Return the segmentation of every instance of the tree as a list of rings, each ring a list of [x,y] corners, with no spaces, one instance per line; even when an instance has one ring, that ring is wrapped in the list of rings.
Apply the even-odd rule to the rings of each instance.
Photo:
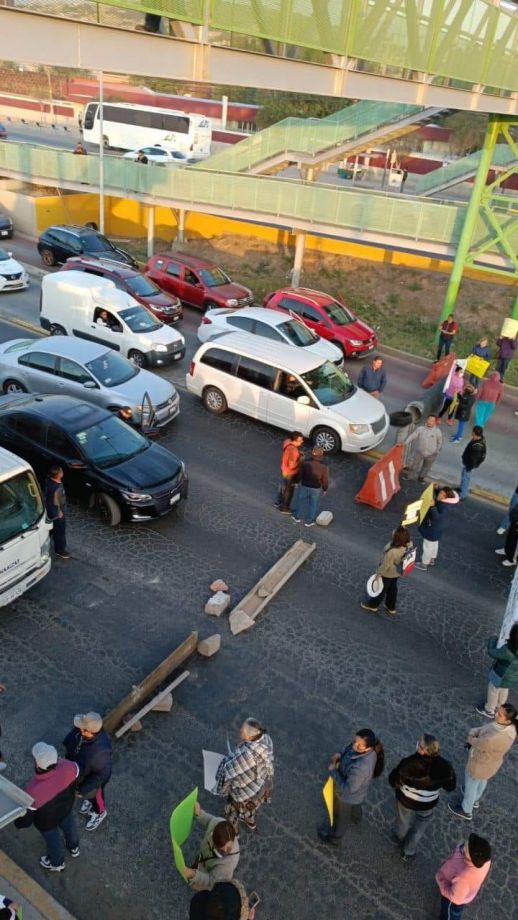
[[[287,117],[312,118],[323,118],[350,105],[350,100],[322,97],[309,97],[297,94],[275,93],[266,100],[258,114],[256,123],[259,130],[267,127]]]
[[[462,155],[466,155],[480,149],[483,144],[488,121],[488,115],[483,113],[474,113],[459,111],[451,115],[446,116],[443,123],[445,127],[453,132],[449,141],[452,152]]]

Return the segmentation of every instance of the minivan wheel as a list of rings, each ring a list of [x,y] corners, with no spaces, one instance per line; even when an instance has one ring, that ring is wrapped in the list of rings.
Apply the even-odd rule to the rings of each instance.
[[[129,360],[137,366],[137,367],[142,368],[146,367],[147,362],[144,354],[136,350],[132,350],[128,355]]]
[[[202,398],[205,408],[213,414],[218,415],[222,414],[226,411],[228,407],[226,399],[223,393],[217,387],[208,387],[204,390]]]
[[[56,264],[56,260],[53,252],[49,249],[45,248],[46,249],[42,249],[40,254],[43,264],[48,267],[52,267]]]
[[[51,324],[50,329],[50,336],[65,336],[67,335],[66,331],[63,327],[58,324]]]
[[[121,509],[115,500],[110,496],[105,493],[100,493],[97,499],[97,503],[101,518],[103,522],[113,527],[118,525],[121,520]]]
[[[337,453],[341,446],[341,441],[338,435],[333,429],[321,427],[314,430],[312,434],[312,442],[314,447],[322,449],[325,454],[332,455]]]
[[[9,379],[4,382],[3,388],[3,392],[6,394],[24,393],[28,392],[26,388],[18,381],[13,379]]]

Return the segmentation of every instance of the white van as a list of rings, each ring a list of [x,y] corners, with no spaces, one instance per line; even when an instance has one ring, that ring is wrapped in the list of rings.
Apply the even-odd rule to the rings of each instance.
[[[183,358],[185,351],[185,340],[179,332],[162,323],[126,292],[117,289],[112,280],[74,271],[46,274],[42,279],[40,307],[40,325],[52,335],[71,335],[108,346],[131,360],[139,367],[162,366]]]
[[[228,333],[211,340],[200,347],[194,356],[186,378],[187,390],[201,397],[206,408],[214,414],[221,414],[228,408],[286,430],[298,430],[329,455],[341,450],[349,452],[362,452],[373,448],[382,441],[389,427],[389,419],[382,403],[371,395],[357,388],[341,368],[317,356],[307,354],[305,349],[287,346],[242,333]]]

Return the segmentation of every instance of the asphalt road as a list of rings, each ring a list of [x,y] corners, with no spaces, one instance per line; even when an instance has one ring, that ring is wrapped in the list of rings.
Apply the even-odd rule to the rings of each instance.
[[[231,413],[217,419],[207,414],[197,399],[181,390],[181,414],[161,440],[186,462],[191,483],[189,500],[173,514],[149,525],[106,528],[91,514],[71,506],[69,516],[70,562],[56,561],[47,579],[0,614],[0,676],[9,689],[2,697],[2,750],[9,764],[8,778],[20,783],[30,774],[30,746],[40,738],[59,744],[76,712],[110,709],[191,631],[222,634],[222,649],[215,659],[189,661],[190,677],[176,693],[172,712],[147,715],[142,732],[116,742],[113,777],[107,790],[108,818],[96,833],[81,835],[81,855],[59,876],[47,876],[37,863],[44,850],[37,831],[3,830],[2,848],[82,920],[95,915],[104,920],[186,918],[190,893],[173,868],[167,822],[173,806],[197,784],[204,808],[221,814],[222,802],[203,791],[202,748],[223,752],[227,734],[234,740],[241,720],[252,714],[266,723],[275,743],[276,771],[273,804],[260,812],[256,834],[243,833],[238,878],[262,897],[256,920],[432,920],[439,912],[434,870],[469,829],[448,813],[443,798],[417,860],[403,864],[389,838],[394,798],[385,776],[372,784],[360,827],[351,826],[340,848],[327,849],[316,840],[315,828],[322,816],[321,790],[329,754],[349,742],[358,727],[372,727],[385,742],[388,768],[413,750],[422,731],[435,732],[461,776],[465,758],[465,731],[481,721],[472,708],[484,691],[489,663],[485,655],[486,636],[498,631],[512,575],[494,554],[500,510],[473,498],[452,510],[434,573],[415,572],[401,583],[397,619],[366,613],[358,606],[364,586],[407,502],[417,496],[416,486],[407,484],[383,513],[355,503],[354,497],[365,477],[368,460],[342,455],[330,461],[331,487],[324,504],[336,515],[331,528],[306,530],[273,508],[283,433]],[[495,866],[481,895],[469,912],[472,920],[515,917],[517,753],[515,749],[490,785],[471,828],[492,839]],[[251,632],[232,638],[226,621],[212,621],[202,612],[214,577],[227,580],[234,604],[298,537],[316,542],[316,552],[267,608]],[[25,294],[5,296],[0,306],[29,314],[37,302],[37,284]],[[192,349],[198,317],[187,311],[183,330]],[[1,321],[0,338],[13,337],[13,327]]]

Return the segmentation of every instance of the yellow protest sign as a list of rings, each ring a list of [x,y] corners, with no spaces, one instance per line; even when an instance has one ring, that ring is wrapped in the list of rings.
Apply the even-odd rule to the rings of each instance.
[[[421,506],[419,510],[419,523],[422,523],[428,511],[431,506],[434,499],[434,484],[435,483],[431,482],[424,491],[421,496]]]
[[[419,499],[411,503],[406,506],[403,519],[401,523],[405,527],[417,522],[419,519],[419,513],[422,503],[422,499]]]
[[[465,367],[465,373],[482,379],[490,365],[490,362],[476,355],[470,355],[467,360]]]
[[[334,782],[332,777],[329,777],[323,788],[323,796],[328,812],[330,825],[333,826],[334,820]]]
[[[513,339],[518,335],[518,320],[510,317],[504,319],[501,331],[501,336]]]

